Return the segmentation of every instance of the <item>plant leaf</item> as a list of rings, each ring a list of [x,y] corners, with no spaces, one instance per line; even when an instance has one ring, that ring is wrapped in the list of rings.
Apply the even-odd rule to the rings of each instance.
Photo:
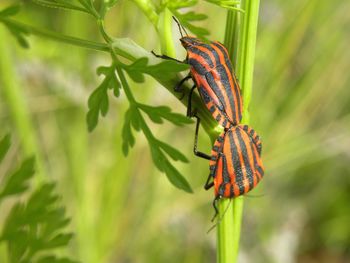
[[[20,10],[21,7],[20,4],[15,4],[13,5],[12,5],[0,11],[0,17],[13,16],[17,14]]]
[[[165,173],[169,181],[176,187],[187,192],[191,193],[193,192],[188,182],[168,160],[164,154],[160,151],[158,141],[152,142],[149,141],[150,150],[151,150],[152,159],[155,165],[160,171]]]
[[[130,109],[128,109],[125,114],[124,121],[124,123],[122,131],[122,148],[124,156],[127,156],[128,154],[129,146],[132,147],[133,147],[135,143],[135,139],[132,133],[131,126],[131,114]]]
[[[157,141],[157,143],[161,149],[169,155],[172,159],[176,161],[180,160],[180,161],[188,163],[188,159],[179,151],[173,147],[168,144],[165,143],[161,141]]]
[[[7,28],[10,32],[17,40],[20,45],[25,48],[29,48],[29,44],[27,40],[26,41],[26,36],[29,35],[29,34],[28,30],[24,27],[20,26],[21,25],[16,24],[10,20],[9,20],[5,18],[0,21],[7,27]]]
[[[1,139],[0,144],[0,164],[8,151],[10,147],[11,142],[11,138],[9,134],[6,135]]]
[[[183,190],[189,193],[193,193],[193,191],[190,186],[186,179],[182,176],[174,166],[168,161],[166,161],[164,167],[165,173],[172,184],[178,188]]]
[[[118,97],[120,94],[121,85],[115,73],[115,65],[113,64],[108,67],[102,66],[97,69],[97,75],[104,75],[104,78],[102,82],[93,92],[90,96],[88,100],[88,106],[89,110],[87,114],[86,121],[87,119],[88,130],[91,131],[97,126],[98,122],[99,115],[106,116],[109,107],[109,103],[107,91],[110,89],[112,89],[115,96]]]
[[[34,157],[31,157],[24,161],[19,169],[11,175],[6,178],[4,184],[4,186],[0,194],[0,198],[2,198],[13,195],[22,193],[26,190],[28,189],[29,185],[29,179],[33,176],[34,172]]]
[[[176,113],[171,112],[170,108],[166,106],[162,106],[154,107],[148,105],[142,104],[138,104],[138,107],[144,111],[150,118],[150,119],[156,123],[162,123],[162,119],[165,119],[174,124],[179,126],[183,126],[185,124],[189,124],[193,123],[193,120],[187,117],[182,114]]]
[[[32,0],[36,3],[46,7],[64,9],[68,9],[85,12],[91,14],[90,10],[86,8],[86,6],[81,4],[73,3],[76,1],[66,0]]]
[[[144,78],[142,74],[147,74],[159,79],[169,79],[173,78],[176,73],[189,69],[189,65],[184,63],[179,63],[175,61],[171,60],[165,60],[160,63],[153,65],[148,65],[148,57],[142,57],[130,65],[124,65],[124,69],[126,70],[128,74],[134,81],[139,83],[144,81]]]

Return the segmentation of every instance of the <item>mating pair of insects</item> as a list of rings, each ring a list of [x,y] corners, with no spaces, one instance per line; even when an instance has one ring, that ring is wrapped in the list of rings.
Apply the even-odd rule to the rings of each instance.
[[[226,48],[220,42],[214,42],[206,43],[194,37],[189,36],[184,28],[180,24],[174,17],[175,22],[177,23],[182,37],[180,40],[187,52],[187,56],[184,62],[191,66],[189,75],[183,79],[174,90],[182,91],[182,84],[189,79],[193,79],[194,85],[189,93],[188,100],[187,116],[196,118],[197,120],[194,147],[194,153],[198,156],[210,160],[210,173],[204,188],[207,190],[214,186],[215,192],[215,198],[213,204],[217,215],[216,201],[221,198],[232,198],[237,197],[246,193],[253,189],[263,177],[264,170],[261,158],[262,145],[259,137],[255,131],[246,125],[240,124],[242,118],[243,106],[240,88],[236,78],[233,72],[232,65]],[[192,110],[192,96],[193,92],[196,87],[204,103],[214,118],[224,129],[221,135],[216,139],[210,155],[197,151],[197,144],[200,119],[196,114],[196,110]],[[154,54],[158,57],[176,60],[172,58]],[[186,33],[184,37],[182,30]]]

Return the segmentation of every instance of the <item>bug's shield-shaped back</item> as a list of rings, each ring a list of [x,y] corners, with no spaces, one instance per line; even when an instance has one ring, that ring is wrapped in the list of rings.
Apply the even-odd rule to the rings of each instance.
[[[253,189],[259,182],[263,176],[264,170],[260,155],[261,151],[261,143],[258,136],[254,130],[245,125],[239,125],[233,127],[222,134],[215,142],[212,151],[212,157],[210,164],[211,175],[213,178],[215,190],[215,196],[230,198],[242,195]]]

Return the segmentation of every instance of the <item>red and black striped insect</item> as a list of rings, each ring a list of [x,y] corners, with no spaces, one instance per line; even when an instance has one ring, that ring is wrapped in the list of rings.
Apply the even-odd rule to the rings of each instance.
[[[224,130],[224,131],[216,140],[212,148],[210,156],[204,153],[197,151],[197,144],[199,125],[199,121],[197,121],[194,147],[194,151],[197,156],[210,160],[209,164],[210,172],[204,187],[207,191],[214,186],[215,194],[213,205],[217,216],[218,212],[216,205],[216,201],[221,198],[233,198],[245,194],[253,189],[260,181],[264,174],[264,169],[261,158],[262,145],[258,134],[253,129],[246,125],[236,125]]]
[[[240,89],[236,78],[233,72],[232,65],[226,48],[220,42],[214,42],[206,43],[194,37],[188,36],[186,31],[174,17],[174,19],[179,27],[180,32],[182,36],[180,40],[187,52],[187,56],[185,62],[191,66],[189,75],[183,79],[175,89],[181,91],[181,86],[187,79],[192,79],[195,84],[190,91],[188,103],[187,116],[197,118],[194,147],[194,153],[198,156],[210,160],[210,173],[204,188],[207,190],[214,186],[215,191],[214,207],[217,213],[216,200],[223,198],[230,198],[237,197],[246,193],[251,190],[256,186],[263,176],[264,170],[261,158],[261,151],[262,147],[259,137],[254,130],[245,125],[240,125],[242,117],[243,107]],[[224,127],[224,132],[216,139],[210,156],[197,150],[198,135],[200,120],[195,111],[192,111],[191,102],[193,92],[196,87],[207,108],[218,123]],[[157,56],[168,59],[173,59],[166,56]],[[186,33],[186,37],[182,33],[182,29]]]
[[[210,173],[205,188],[208,189],[214,186],[216,199],[223,197],[228,198],[237,197],[246,193],[253,189],[263,177],[264,171],[263,165],[260,157],[261,155],[261,142],[259,137],[255,131],[246,125],[238,125],[232,127],[220,135],[216,140],[212,149],[210,164]],[[213,178],[213,182],[209,183],[210,178]]]
[[[218,123],[225,128],[238,124],[242,118],[243,105],[239,86],[235,76],[233,73],[232,67],[227,50],[221,43],[217,42],[205,43],[196,38],[188,36],[184,36],[180,40],[187,52],[186,62],[191,65],[190,72],[190,76],[194,81],[195,85],[198,89],[199,93],[207,108]]]

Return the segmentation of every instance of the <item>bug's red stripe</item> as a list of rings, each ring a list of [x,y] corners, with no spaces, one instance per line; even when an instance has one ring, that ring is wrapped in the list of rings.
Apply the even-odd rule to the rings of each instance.
[[[250,139],[248,135],[245,131],[241,129],[237,129],[237,135],[240,142],[240,144],[244,161],[244,165],[246,172],[247,178],[247,185],[245,185],[245,193],[252,189],[254,186],[254,179],[255,167],[253,159],[254,159],[254,151],[251,146],[253,144]]]
[[[216,163],[211,161],[210,165],[217,168],[214,175],[215,194],[229,198],[238,196],[246,193],[254,188],[262,178],[264,171],[259,153],[255,144],[251,138],[251,134],[247,133],[248,128],[242,125],[233,127],[225,133],[223,139],[221,134],[222,145],[215,141],[215,151],[212,151],[212,155],[216,155],[217,159]],[[219,152],[223,153],[220,155],[217,153]]]
[[[188,52],[189,61],[190,60],[193,62],[189,64],[196,63],[200,64],[200,66],[202,66],[206,71],[210,71],[211,68],[209,64],[207,63],[203,63],[203,57],[201,55],[194,52]]]
[[[240,195],[244,193],[244,190],[243,181],[246,177],[245,172],[242,168],[243,160],[242,152],[240,148],[239,142],[237,138],[237,136],[235,136],[235,128],[233,130],[228,131],[229,141],[231,143],[224,145],[225,151],[224,149],[224,154],[231,151],[231,153],[232,159],[230,160],[233,165],[234,169],[234,174],[236,175],[235,182],[237,185],[239,189],[239,193]]]
[[[234,123],[239,123],[242,117],[242,97],[241,99],[240,89],[233,72],[232,71],[232,67],[229,59],[228,56],[227,50],[224,48],[219,48],[224,46],[222,46],[218,47],[216,42],[211,45],[218,55],[220,61],[220,65],[222,65],[224,70],[224,72],[220,75],[225,75],[222,80],[223,81],[227,78],[229,83],[226,85],[225,89],[227,94],[231,95],[233,98],[234,102],[234,106],[230,106],[235,108],[236,106],[234,120],[233,118]],[[231,112],[232,111],[234,110],[231,108]]]
[[[246,144],[241,134],[241,130],[237,127],[235,130],[235,137],[234,135],[235,142],[240,150],[238,154],[240,158],[240,165],[243,172],[242,186],[244,193],[248,192],[249,190],[249,182],[252,177],[253,172],[249,164],[249,162],[247,156],[247,151]]]
[[[213,53],[205,46],[201,46],[199,45],[195,47],[191,50],[202,57],[202,61],[201,59],[200,62],[203,66],[203,64],[208,64],[208,61],[211,68],[215,68],[217,66],[217,62],[215,58]],[[207,59],[209,58],[210,60]]]
[[[203,60],[202,58],[201,65],[209,63],[214,67],[211,71],[206,73],[206,77],[210,88],[214,89],[217,96],[218,96],[224,107],[226,114],[229,118],[230,122],[235,123],[239,123],[241,119],[241,104],[240,91],[235,88],[234,85],[232,71],[229,69],[232,69],[231,65],[226,63],[230,63],[229,58],[224,54],[222,50],[213,44],[209,45],[205,44],[201,44],[197,46],[196,45],[196,49],[192,48],[191,50],[197,52],[200,50]]]
[[[239,117],[239,121],[240,121],[242,117],[243,105],[240,91],[240,87],[238,83],[235,75],[233,69],[229,54],[228,53],[227,49],[219,42],[213,42],[213,46],[214,46],[218,47],[221,51],[225,59],[225,63],[224,64],[228,67],[228,71],[232,74],[229,75],[232,77],[233,83],[235,85],[231,86],[234,90],[235,93],[237,97],[238,103],[238,110],[240,115]]]

